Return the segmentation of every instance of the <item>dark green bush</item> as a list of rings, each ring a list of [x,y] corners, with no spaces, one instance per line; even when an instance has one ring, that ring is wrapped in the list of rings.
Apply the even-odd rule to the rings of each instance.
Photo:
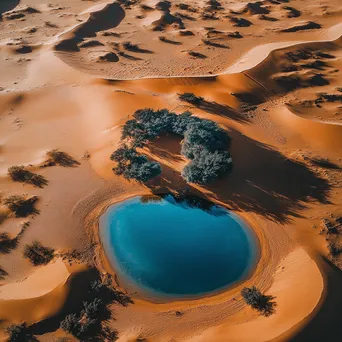
[[[260,313],[265,316],[269,316],[273,314],[275,312],[276,302],[272,300],[276,298],[274,296],[266,295],[262,294],[260,290],[259,290],[254,286],[250,288],[246,287],[242,289],[241,294],[245,302]]]
[[[54,249],[52,248],[43,246],[40,242],[36,241],[35,241],[30,245],[26,245],[24,249],[24,257],[30,260],[31,263],[35,266],[48,264],[54,257]]]
[[[232,166],[232,161],[229,152],[225,151],[217,151],[211,152],[204,150],[195,154],[194,159],[182,170],[182,176],[189,182],[200,184],[206,184],[216,179],[226,172],[230,170]]]
[[[8,336],[6,340],[8,342],[33,342],[38,340],[28,331],[26,323],[22,323],[20,324],[15,324],[8,326],[5,330],[6,335]]]
[[[87,316],[88,317],[93,319],[97,317],[101,311],[101,310],[103,306],[103,302],[99,298],[95,298],[92,302],[88,303],[89,302],[83,302],[84,310],[83,308],[82,314]]]
[[[105,305],[99,298],[95,298],[92,302],[83,302],[83,308],[79,315],[75,314],[69,314],[62,320],[60,324],[60,328],[69,333],[77,337],[84,337],[90,335],[90,330],[100,323],[101,317],[102,312],[106,310]]]
[[[66,153],[57,149],[53,149],[53,150],[47,152],[47,156],[48,158],[47,163],[43,166],[50,166],[57,165],[65,167],[73,167],[80,164],[80,163]]]
[[[60,326],[61,329],[75,336],[79,336],[80,331],[80,327],[79,316],[78,318],[76,314],[69,314],[61,321]]]
[[[125,145],[114,152],[111,156],[111,160],[116,161],[117,165],[113,169],[116,174],[122,175],[128,179],[135,179],[141,182],[145,182],[161,173],[161,168],[158,162],[149,162],[146,156],[137,154],[136,147],[142,147],[149,141],[154,139],[163,134],[175,134],[184,136],[181,152],[186,157],[193,160],[183,171],[183,176],[187,181],[202,184],[208,183],[221,175],[230,169],[232,161],[229,153],[225,151],[230,143],[230,138],[224,130],[218,126],[215,122],[192,116],[191,112],[185,112],[178,115],[165,109],[155,111],[151,109],[148,108],[139,110],[134,113],[134,119],[127,121],[122,130],[122,139],[128,139],[131,146]],[[186,93],[182,96],[193,101],[192,94]]]
[[[184,142],[191,146],[197,145],[201,147],[206,149],[211,152],[217,150],[223,150],[227,149],[230,139],[226,132],[215,123],[211,121],[207,120],[203,120],[199,122],[190,123],[187,127],[187,129],[184,135]]]

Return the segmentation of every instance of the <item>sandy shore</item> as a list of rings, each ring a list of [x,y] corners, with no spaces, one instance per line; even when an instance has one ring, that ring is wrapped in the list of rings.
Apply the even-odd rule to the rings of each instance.
[[[105,257],[98,233],[99,217],[112,204],[136,196],[167,192],[178,193],[189,192],[232,210],[252,227],[260,243],[260,257],[255,269],[246,281],[222,292],[201,298],[161,303],[129,293],[135,303],[125,307],[117,304],[110,307],[113,317],[107,324],[117,331],[119,341],[239,341],[329,341],[342,336],[341,318],[341,260],[330,256],[327,243],[341,243],[339,235],[330,235],[323,231],[325,219],[337,225],[336,219],[341,216],[342,120],[341,102],[327,100],[322,94],[339,94],[341,85],[342,49],[341,5],[338,0],[326,1],[291,0],[289,9],[281,2],[262,1],[261,6],[268,14],[254,13],[244,2],[222,1],[222,9],[213,12],[214,18],[205,18],[207,3],[185,2],[195,9],[192,15],[179,8],[180,1],[173,2],[169,14],[159,10],[155,1],[142,1],[153,9],[145,10],[138,3],[126,6],[110,1],[53,1],[48,5],[36,0],[6,1],[0,7],[0,145],[0,200],[10,195],[38,196],[36,215],[20,218],[12,217],[2,200],[0,204],[0,232],[20,241],[12,251],[1,252],[0,269],[5,272],[0,282],[0,338],[4,338],[3,328],[12,323],[26,322],[29,326],[57,316],[69,305],[70,298],[95,266],[102,275],[113,274],[116,288],[126,291]],[[190,110],[196,115],[216,122],[226,129],[232,140],[231,152],[235,167],[229,176],[205,187],[186,183],[179,173],[187,161],[180,154],[180,138],[162,137],[143,152],[162,165],[162,175],[145,185],[128,181],[114,174],[109,156],[120,144],[121,127],[137,109],[146,108],[169,108],[177,113]],[[276,298],[277,312],[270,317],[263,317],[245,305],[240,294],[242,287],[253,285]],[[59,257],[45,266],[34,267],[23,256],[24,246],[35,240],[54,248]],[[23,165],[47,179],[47,185],[41,188],[12,181],[6,171],[13,165]],[[47,158],[46,152],[57,148],[71,156],[78,163],[71,167],[56,166],[42,167]],[[178,93],[192,92],[205,98],[205,106],[192,106],[179,101]],[[40,341],[50,341],[63,334],[58,327],[49,326],[38,335]],[[247,20],[250,26],[233,26],[237,17]],[[308,22],[319,24],[316,29],[305,29]],[[74,250],[81,258],[68,257]]]

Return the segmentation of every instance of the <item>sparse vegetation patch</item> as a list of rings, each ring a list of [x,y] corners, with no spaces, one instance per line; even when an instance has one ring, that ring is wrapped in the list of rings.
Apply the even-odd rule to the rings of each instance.
[[[250,288],[246,287],[242,289],[241,294],[245,302],[260,313],[265,316],[269,316],[273,314],[275,312],[276,302],[274,301],[275,297],[270,295],[266,295],[262,293],[261,292],[261,291],[254,286]]]
[[[44,265],[48,264],[54,257],[54,249],[52,248],[43,246],[39,241],[35,241],[31,244],[27,244],[24,249],[24,255],[23,253],[24,258],[25,258],[29,259],[31,263],[35,266]]]
[[[20,165],[20,166],[16,165],[15,166],[11,166],[8,170],[8,174],[14,182],[28,183],[38,187],[43,187],[48,184],[47,180],[41,175],[36,174],[26,169],[24,166]]]

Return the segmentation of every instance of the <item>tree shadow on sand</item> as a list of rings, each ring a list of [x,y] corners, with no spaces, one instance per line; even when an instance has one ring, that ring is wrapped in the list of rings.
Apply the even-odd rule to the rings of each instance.
[[[179,162],[183,160],[183,156],[180,153],[181,146],[181,142],[182,138],[180,136],[170,135],[166,135],[168,136],[163,136],[155,141],[150,143],[148,147],[148,151],[157,157],[162,160],[164,159],[168,160],[172,162]]]
[[[283,155],[269,146],[251,139],[236,131],[230,131],[232,142],[230,151],[233,159],[233,169],[230,174],[204,187],[207,195],[200,190],[185,182],[179,173],[166,165],[162,165],[163,173],[158,179],[152,181],[148,184],[154,192],[169,191],[175,193],[190,193],[209,199],[213,198],[233,209],[239,211],[253,212],[268,218],[279,223],[291,223],[291,217],[300,217],[300,213],[309,202],[329,203],[329,193],[331,188],[327,180],[318,176],[305,165],[298,161],[288,159]]]
[[[196,104],[192,104],[196,107],[201,110],[211,114],[217,115],[231,119],[241,123],[247,123],[250,121],[248,117],[244,115],[240,112],[227,105],[221,104],[214,101],[210,101],[202,99]]]

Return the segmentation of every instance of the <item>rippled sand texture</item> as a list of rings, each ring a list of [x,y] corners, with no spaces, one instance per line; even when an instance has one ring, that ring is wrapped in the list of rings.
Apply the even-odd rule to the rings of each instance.
[[[342,338],[341,254],[331,255],[328,246],[334,246],[341,252],[342,118],[342,4],[340,0],[267,0],[254,3],[221,0],[219,8],[213,8],[205,1],[172,1],[171,6],[155,1],[99,1],[64,0],[44,2],[36,0],[3,0],[0,5],[0,338],[5,339],[3,329],[13,323],[26,322],[40,341],[51,341],[66,335],[59,327],[60,318],[88,298],[86,285],[98,274],[115,273],[105,260],[98,237],[98,218],[109,205],[136,196],[168,191],[179,193],[186,191],[224,206],[238,214],[254,229],[260,244],[260,260],[255,271],[246,282],[223,293],[194,300],[160,303],[131,296],[135,303],[125,306],[115,303],[110,308],[112,316],[106,324],[117,331],[119,341],[291,341],[333,341]],[[177,113],[188,110],[201,117],[213,120],[227,130],[232,139],[231,152],[235,167],[230,175],[205,187],[185,183],[179,172],[187,162],[180,153],[180,138],[164,137],[146,147],[144,152],[162,165],[162,175],[145,186],[114,175],[109,157],[120,143],[121,128],[137,108],[169,108]],[[262,317],[243,303],[240,293],[241,287],[255,285],[268,294],[276,296],[277,310],[271,317]],[[35,240],[55,249],[56,258],[47,265],[34,267],[22,256],[25,246]],[[11,181],[6,171],[12,165],[25,165],[29,170],[42,176],[41,187]],[[13,217],[3,200],[10,195],[21,195],[35,205],[35,212],[25,217]],[[178,93],[191,92],[205,99],[196,106],[179,101]],[[47,152],[54,149],[65,152],[64,162],[54,165],[47,163]],[[334,234],[327,234],[329,226],[334,228]]]

